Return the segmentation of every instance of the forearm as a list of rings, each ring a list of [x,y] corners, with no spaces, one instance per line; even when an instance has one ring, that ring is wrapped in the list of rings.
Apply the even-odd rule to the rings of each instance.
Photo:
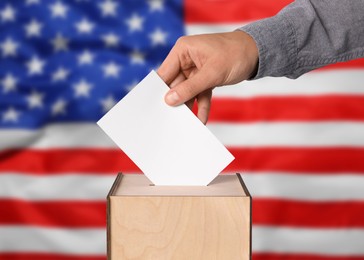
[[[329,64],[364,57],[364,0],[297,0],[280,11],[276,16],[258,21],[245,26],[239,29],[246,32],[252,36],[256,43],[259,51],[259,65],[255,79],[267,76],[296,78],[305,73],[316,68]]]

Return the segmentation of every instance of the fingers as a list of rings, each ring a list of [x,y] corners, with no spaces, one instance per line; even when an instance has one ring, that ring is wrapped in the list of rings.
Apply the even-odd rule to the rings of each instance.
[[[174,88],[175,86],[179,84],[183,81],[187,79],[186,78],[182,72],[180,72],[173,80],[170,84],[169,83],[170,88]]]
[[[171,88],[173,88],[180,83],[185,80],[186,80],[186,79],[185,75],[181,72],[180,72],[175,79],[171,82],[170,87]],[[185,103],[187,107],[191,110],[192,110],[195,98],[192,98],[192,99],[188,101]]]
[[[203,124],[206,124],[208,120],[208,118],[210,111],[211,101],[212,93],[212,89],[208,89],[199,95],[198,96],[197,100],[198,108],[197,116]]]
[[[211,99],[212,95],[212,89],[208,89],[201,93],[197,96],[197,101],[198,109],[197,116],[203,124],[206,124],[207,122],[210,110]],[[170,84],[171,89],[173,88],[182,82],[186,80],[186,78],[183,73],[179,73],[177,76]],[[186,105],[191,111],[194,104],[195,98],[194,96],[193,98],[185,102]]]
[[[182,104],[195,97],[202,92],[215,86],[216,85],[215,74],[210,68],[212,66],[203,66],[196,74],[177,85],[168,92],[165,97],[165,101],[168,105],[175,106]]]
[[[187,107],[191,110],[193,109],[195,98],[192,98],[192,99],[188,101],[185,103]]]
[[[178,75],[180,71],[180,62],[175,47],[173,47],[169,54],[168,54],[166,58],[160,66],[157,71],[158,74],[167,85],[171,84]]]

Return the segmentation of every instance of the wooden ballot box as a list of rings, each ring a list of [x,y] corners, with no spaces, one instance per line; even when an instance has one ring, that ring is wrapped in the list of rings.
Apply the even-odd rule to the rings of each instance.
[[[108,251],[108,259],[115,260],[143,259],[152,260],[244,260],[251,259],[251,197],[242,179],[240,174],[228,175],[219,175],[207,186],[154,186],[144,174],[119,174],[116,179],[108,195],[107,223]]]

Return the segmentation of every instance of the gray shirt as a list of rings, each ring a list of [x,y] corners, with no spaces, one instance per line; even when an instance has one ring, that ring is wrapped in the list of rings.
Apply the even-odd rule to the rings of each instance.
[[[275,16],[254,22],[239,29],[246,32],[253,37],[256,42],[259,52],[259,64],[257,73],[252,80],[266,76],[296,78],[305,73],[316,68],[329,64],[364,57],[364,0],[297,0],[284,8]]]

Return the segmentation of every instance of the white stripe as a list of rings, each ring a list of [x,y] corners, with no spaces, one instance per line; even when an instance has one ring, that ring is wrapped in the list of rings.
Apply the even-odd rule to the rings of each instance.
[[[71,148],[75,147],[82,148],[90,148],[94,147],[101,148],[115,148],[116,146],[111,140],[95,123],[64,123],[60,124],[51,124],[39,130],[18,130],[14,129],[8,130],[0,130],[0,151],[9,148],[24,148],[22,147],[37,149],[60,148]]]
[[[305,123],[293,123],[264,123],[242,124],[208,124],[208,127],[217,138],[225,145],[231,147],[237,147],[282,146],[318,147],[334,147],[343,146],[364,147],[364,123],[346,122]]]
[[[38,176],[34,175],[18,174],[13,173],[5,174],[6,173],[0,174],[0,198],[16,198],[35,201],[44,200],[105,200],[108,193],[117,175],[102,176],[101,174],[94,174],[82,175],[74,174],[42,175]]]
[[[247,24],[247,22],[243,22],[239,23],[234,23],[214,24],[213,25],[206,23],[207,24],[202,23],[198,24],[194,24],[192,25],[190,24],[185,27],[186,35],[193,35],[207,33],[215,33],[230,32],[235,30]]]
[[[215,88],[213,96],[218,97],[225,97],[248,98],[260,96],[282,96],[293,95],[297,96],[304,95],[308,96],[319,95],[328,95],[332,94],[343,95],[364,95],[364,68],[362,69],[351,69],[319,71],[314,71],[306,74],[297,79],[294,80],[282,77],[280,78],[276,78],[268,77],[253,81],[245,81],[235,85]]]
[[[0,251],[5,252],[34,252],[53,253],[85,255],[106,255],[106,232],[104,228],[100,229],[86,229],[46,228],[15,226],[0,226]],[[60,212],[60,214],[65,214],[64,212]]]
[[[344,255],[357,256],[364,255],[364,229],[320,229],[280,228],[253,226],[253,252],[257,252],[264,253],[268,252],[289,253],[307,253],[329,255]],[[83,255],[104,255],[106,247],[105,229],[68,229],[29,227],[12,226],[0,227],[0,251],[5,252],[33,252],[56,253]]]
[[[285,228],[263,227],[257,226],[253,227],[252,246],[254,252],[265,253],[269,252],[286,253],[290,253],[321,254],[329,256],[364,256],[364,229],[329,229]]]
[[[357,122],[334,121],[315,123],[298,122],[276,123],[260,123],[238,124],[216,123],[208,123],[208,127],[224,145],[233,147],[234,146],[256,147],[257,146],[304,146],[323,147],[343,146],[364,147],[364,123]],[[116,146],[99,128],[96,124],[90,123],[82,123],[78,124],[60,124],[50,125],[38,131],[14,130],[0,130],[0,150],[15,148],[49,149],[56,148],[116,148]]]
[[[294,173],[294,174],[278,172],[263,172],[257,173],[243,171],[242,176],[245,183],[253,198],[275,198],[308,201],[336,201],[359,200],[364,201],[364,176],[351,173],[342,173],[338,175],[321,175],[318,173],[300,174]]]
[[[304,174],[277,172],[248,172],[242,172],[243,179],[254,198],[274,198],[289,199],[309,201],[329,201],[364,200],[364,176],[351,173],[343,173],[339,175],[321,175],[317,173]],[[64,200],[97,200],[104,201],[108,192],[111,187],[116,175],[82,175],[72,174],[48,176],[40,176],[21,174],[9,174],[0,174],[0,198],[14,198],[35,201]]]

